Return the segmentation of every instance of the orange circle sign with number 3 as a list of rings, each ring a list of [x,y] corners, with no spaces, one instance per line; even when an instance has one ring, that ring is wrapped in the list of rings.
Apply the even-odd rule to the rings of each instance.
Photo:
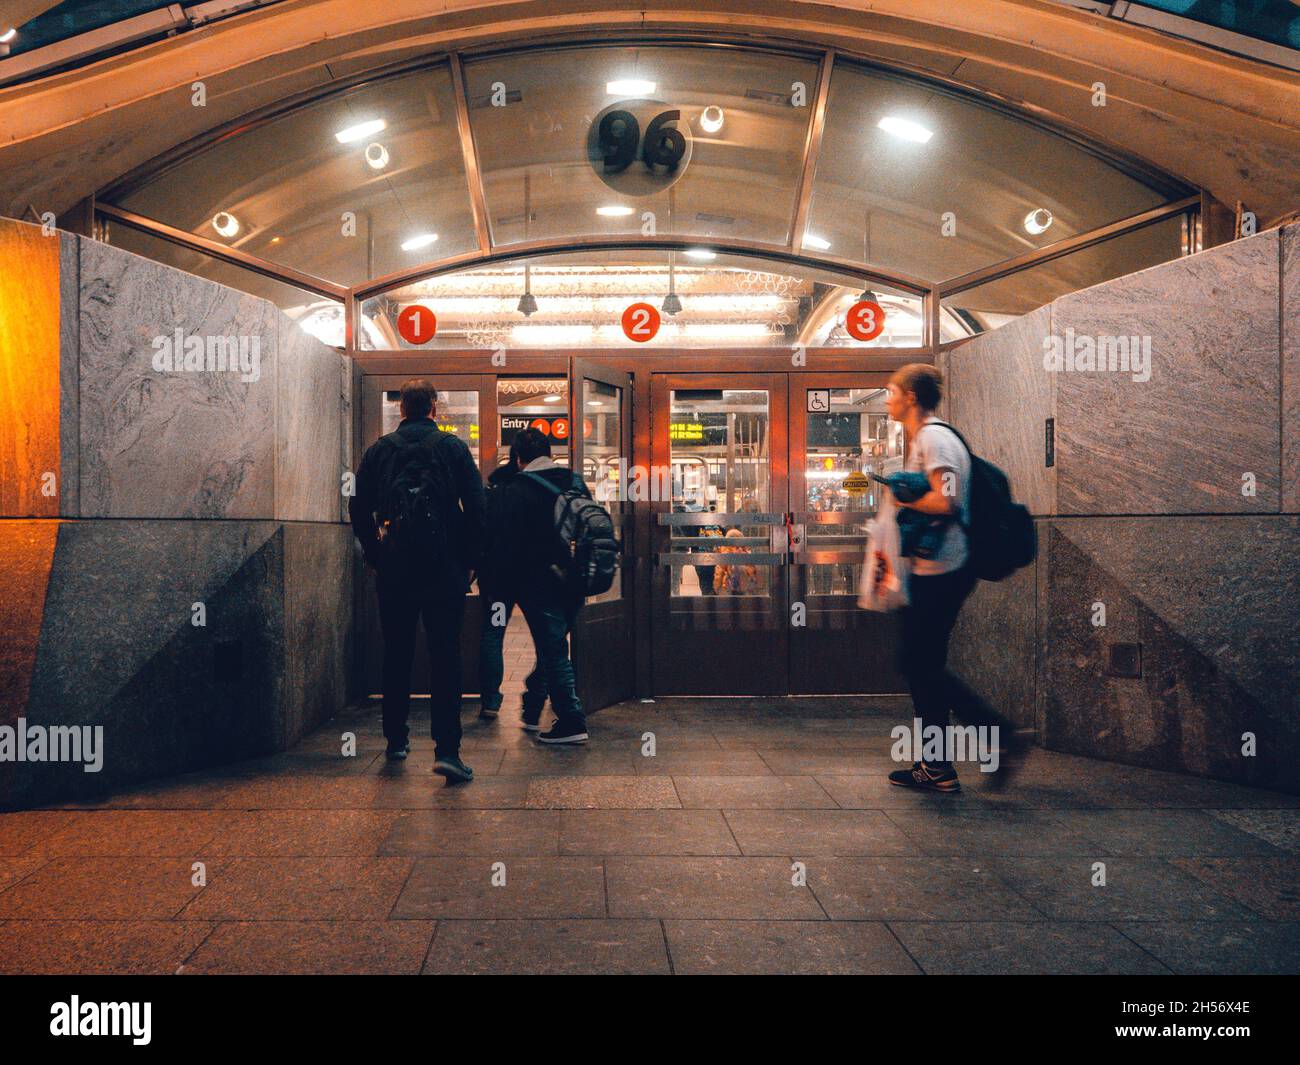
[[[883,330],[885,322],[885,314],[880,304],[870,301],[858,301],[851,306],[846,316],[846,329],[853,338],[860,341],[869,341],[878,337]]]
[[[652,340],[659,331],[661,320],[659,311],[649,303],[640,302],[628,306],[623,313],[621,321],[623,331],[630,340],[641,343]]]

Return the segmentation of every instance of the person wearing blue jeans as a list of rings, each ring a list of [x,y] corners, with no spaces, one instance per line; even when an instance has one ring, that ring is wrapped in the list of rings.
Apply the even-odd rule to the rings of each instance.
[[[550,460],[550,439],[533,427],[518,433],[511,447],[513,473],[502,474],[488,494],[487,544],[479,580],[486,613],[480,641],[482,713],[490,719],[501,707],[500,685],[504,671],[502,652],[506,625],[517,604],[529,628],[538,661],[526,681],[520,724],[545,744],[576,744],[588,741],[584,710],[577,695],[575,675],[569,653],[569,640],[581,603],[563,581],[566,548],[555,531],[555,495],[537,477],[563,491],[575,486],[588,491],[575,474]],[[540,717],[548,696],[557,719],[552,729],[541,733]]]

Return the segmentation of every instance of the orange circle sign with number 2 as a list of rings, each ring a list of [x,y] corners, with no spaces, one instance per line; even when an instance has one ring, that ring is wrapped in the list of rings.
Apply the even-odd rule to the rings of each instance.
[[[657,334],[661,320],[659,311],[649,303],[639,302],[628,306],[623,313],[621,321],[624,333],[631,340],[642,343],[652,340]]]

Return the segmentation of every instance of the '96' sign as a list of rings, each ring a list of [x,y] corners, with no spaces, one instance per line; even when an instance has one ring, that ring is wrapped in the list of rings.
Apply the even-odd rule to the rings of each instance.
[[[689,123],[683,121],[679,109],[668,107],[660,101],[642,100],[625,100],[609,105],[594,117],[588,133],[588,158],[595,172],[608,187],[621,194],[634,197],[646,196],[662,191],[677,181],[685,171],[691,157],[692,141]]]

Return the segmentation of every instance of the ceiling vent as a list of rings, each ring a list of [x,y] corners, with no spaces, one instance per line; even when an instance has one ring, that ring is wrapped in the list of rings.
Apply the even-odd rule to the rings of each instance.
[[[755,89],[747,89],[744,94],[745,98],[781,106],[790,106],[792,97],[789,93],[781,93]]]

